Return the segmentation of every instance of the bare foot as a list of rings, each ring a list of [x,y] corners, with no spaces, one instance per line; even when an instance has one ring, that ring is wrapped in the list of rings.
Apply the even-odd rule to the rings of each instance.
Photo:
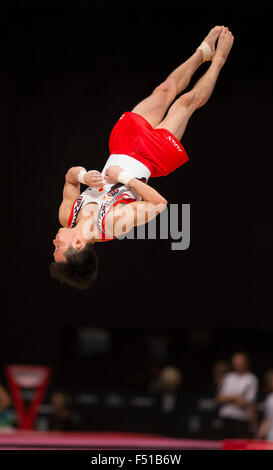
[[[211,59],[214,57],[215,53],[215,44],[217,39],[222,31],[224,27],[225,26],[215,26],[215,27],[211,29],[207,36],[206,35],[205,41],[210,45],[212,53],[211,55]]]
[[[234,41],[234,37],[227,27],[224,27],[219,36],[218,41],[217,47],[215,55],[212,61],[219,60],[224,64],[227,59],[227,58],[232,47]]]

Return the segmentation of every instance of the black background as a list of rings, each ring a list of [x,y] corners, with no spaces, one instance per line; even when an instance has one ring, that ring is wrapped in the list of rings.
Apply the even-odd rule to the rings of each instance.
[[[272,332],[272,213],[270,209],[272,178],[271,112],[272,108],[272,7],[266,2],[147,2],[20,2],[9,9],[8,31],[4,43],[8,64],[4,63],[3,72],[8,71],[8,118],[10,142],[8,156],[11,178],[7,201],[9,209],[5,225],[10,241],[8,253],[10,270],[8,306],[1,318],[1,362],[54,362],[62,345],[61,338],[80,325],[153,332],[197,328],[208,329],[245,332],[250,338]],[[151,179],[150,183],[172,204],[191,203],[191,244],[187,251],[171,251],[171,240],[119,240],[97,246],[100,262],[99,278],[93,291],[81,292],[62,285],[50,278],[48,267],[52,259],[54,236],[59,226],[57,215],[66,171],[71,166],[82,165],[89,169],[101,170],[108,155],[108,140],[112,127],[123,112],[131,109],[151,92],[176,67],[194,52],[212,26],[228,25],[235,37],[233,49],[221,73],[210,101],[192,117],[182,140],[191,161],[167,178]],[[206,70],[209,64],[203,64],[192,79],[190,88]],[[3,7],[3,18],[8,13]]]

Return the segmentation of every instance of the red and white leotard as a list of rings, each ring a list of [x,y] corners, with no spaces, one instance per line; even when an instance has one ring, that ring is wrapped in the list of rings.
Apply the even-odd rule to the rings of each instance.
[[[111,240],[114,238],[106,238],[104,229],[105,219],[106,216],[112,208],[118,204],[127,204],[136,201],[142,200],[139,194],[120,183],[113,184],[105,183],[102,190],[89,186],[86,190],[81,193],[74,203],[68,221],[68,228],[72,228],[75,227],[78,215],[81,209],[87,204],[93,202],[97,203],[99,207],[97,225],[103,241]],[[109,157],[102,171],[102,176],[104,176],[106,169],[111,165],[119,165],[127,172],[137,178],[146,183],[151,175],[150,170],[145,165],[134,158],[123,154],[112,154]]]
[[[188,156],[184,148],[172,133],[166,129],[162,128],[153,128],[149,122],[143,117],[133,112],[124,112],[114,126],[110,134],[109,145],[110,156],[107,161],[103,169],[102,174],[104,174],[107,167],[111,165],[119,165],[130,174],[146,182],[148,181],[149,177],[157,177],[166,176],[188,161]],[[96,202],[99,207],[99,211],[97,224],[103,240],[106,240],[104,229],[104,222],[106,214],[117,204],[126,204],[142,199],[136,192],[130,190],[125,186],[119,183],[113,185],[106,183],[101,192],[95,188],[89,187],[78,197],[74,204],[69,218],[68,227],[73,228],[76,224],[77,216],[82,207],[91,202]]]

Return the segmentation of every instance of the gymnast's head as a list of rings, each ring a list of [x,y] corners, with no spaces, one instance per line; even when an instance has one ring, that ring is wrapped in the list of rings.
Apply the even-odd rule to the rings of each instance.
[[[50,266],[50,272],[52,276],[60,281],[80,290],[92,288],[97,277],[98,269],[98,258],[95,250],[93,241],[87,241],[78,230],[65,228],[60,228],[53,242],[55,249],[53,254],[54,260]]]

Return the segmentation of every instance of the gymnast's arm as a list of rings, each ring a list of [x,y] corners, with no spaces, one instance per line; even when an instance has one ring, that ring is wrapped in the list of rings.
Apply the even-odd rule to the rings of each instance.
[[[129,232],[133,227],[145,224],[153,219],[166,208],[167,202],[157,191],[145,183],[133,177],[128,182],[127,187],[134,190],[142,197],[143,201],[138,201],[128,204],[125,206],[121,204],[113,208],[105,217],[105,233],[108,237],[119,236]],[[117,180],[122,168],[118,166],[110,166],[105,173],[105,180],[111,183],[115,183]]]
[[[151,204],[167,204],[167,201],[152,187],[136,178],[132,177],[128,182],[127,187],[136,191],[141,197],[143,201],[147,202]],[[116,165],[112,165],[106,170],[104,178],[107,182],[111,183],[115,183],[119,181],[118,179],[119,175],[123,170],[120,166]]]
[[[163,204],[167,205],[167,203],[166,199],[161,196],[155,189],[148,185],[149,184],[144,183],[136,178],[132,178],[129,182],[128,184],[128,188],[131,189],[135,190],[142,198],[145,202],[156,205],[159,204]]]
[[[74,202],[80,194],[80,183],[78,180],[77,176],[80,170],[84,170],[84,168],[79,166],[80,167],[74,167],[70,168],[66,174],[65,178],[65,182],[63,190],[63,199],[61,204],[59,208],[59,221],[61,225],[66,227],[71,209]]]
[[[78,179],[78,175],[81,170],[85,171],[84,177],[84,184],[97,188],[103,186],[103,180],[102,176],[100,172],[96,170],[91,170],[86,172],[85,168],[81,166],[70,168],[66,174],[65,179],[65,183],[63,191],[63,200],[59,209],[59,220],[62,226],[67,226],[69,215],[73,204],[80,194],[80,183]]]
[[[110,238],[119,236],[124,235],[129,232],[133,227],[142,225],[147,223],[153,219],[161,212],[167,207],[165,203],[154,204],[149,202],[143,201],[135,201],[137,202],[128,203],[125,205],[120,204],[112,209],[105,217],[104,229],[106,236]]]

